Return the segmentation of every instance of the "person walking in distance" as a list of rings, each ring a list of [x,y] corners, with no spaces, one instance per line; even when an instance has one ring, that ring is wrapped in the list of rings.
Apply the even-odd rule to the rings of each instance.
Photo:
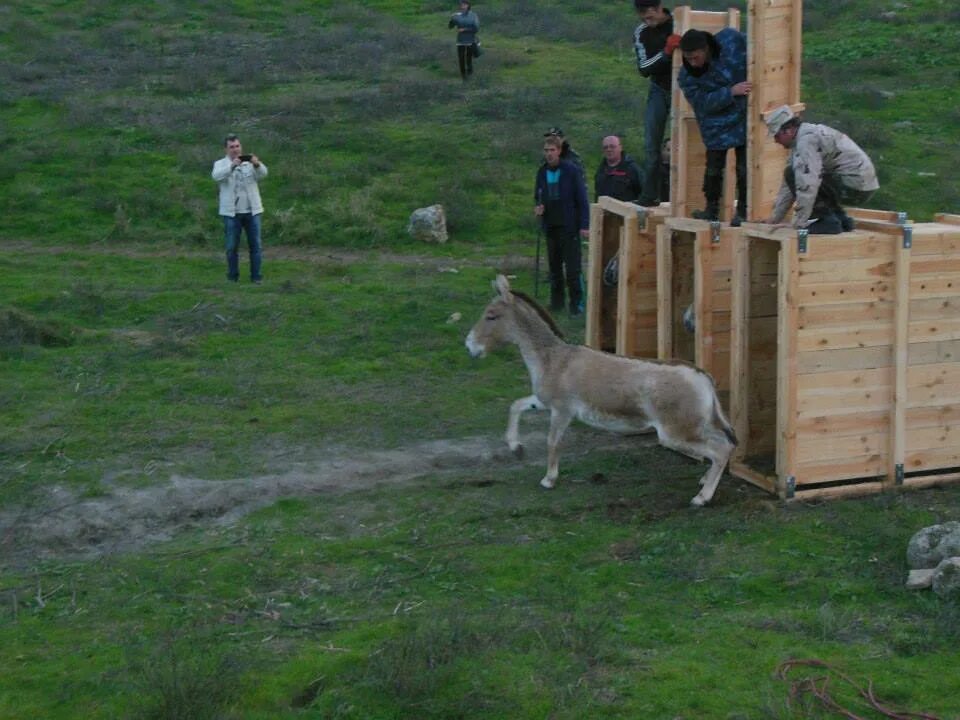
[[[459,3],[460,10],[452,16],[448,24],[449,29],[456,28],[457,32],[456,44],[458,61],[461,78],[465,81],[473,72],[473,59],[476,53],[477,41],[477,34],[479,30],[479,20],[477,14],[472,10],[471,3],[464,0]]]
[[[226,155],[214,163],[211,175],[219,187],[219,213],[224,223],[228,281],[236,282],[239,277],[238,249],[241,233],[246,232],[250,261],[250,277],[252,282],[258,284],[262,281],[261,219],[263,208],[258,185],[259,181],[267,177],[268,169],[255,154],[244,154],[238,135],[230,134],[224,140]]]
[[[544,163],[538,170],[534,189],[535,213],[540,218],[547,240],[547,250],[550,279],[550,310],[557,311],[563,309],[565,283],[569,298],[569,310],[572,317],[583,313],[583,286],[581,264],[581,238],[589,238],[589,205],[584,181],[580,170],[572,163],[561,159],[562,141],[555,134],[544,138],[543,145]]]
[[[674,32],[673,18],[669,10],[663,7],[661,0],[634,0],[634,6],[642,22],[635,29],[633,41],[638,72],[650,80],[645,111],[644,124],[645,128],[644,189],[637,203],[648,207],[655,206],[669,198],[660,191],[662,185],[661,149],[670,112],[672,88],[672,57],[681,39]]]

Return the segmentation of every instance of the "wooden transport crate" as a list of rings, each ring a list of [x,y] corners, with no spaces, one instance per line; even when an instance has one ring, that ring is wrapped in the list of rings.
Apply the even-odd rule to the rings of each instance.
[[[587,287],[586,344],[593,348],[632,357],[657,357],[657,327],[656,231],[671,210],[668,203],[649,210],[602,195],[591,207],[591,226],[587,268]],[[618,272],[615,286],[606,285],[603,280],[604,270],[615,256],[618,260]]]
[[[661,358],[676,358],[692,362],[712,375],[719,390],[722,403],[726,407],[730,376],[730,330],[732,250],[741,230],[720,223],[686,218],[671,217],[658,229],[656,251],[659,302],[657,325],[657,356]],[[693,334],[684,328],[683,314],[691,304],[694,308],[696,324]]]
[[[863,230],[827,236],[747,224],[734,245],[732,295],[731,378],[731,418],[741,443],[730,467],[731,473],[790,500],[874,493],[898,487],[917,487],[960,480],[960,217],[940,215],[936,222],[900,226],[898,230]]]

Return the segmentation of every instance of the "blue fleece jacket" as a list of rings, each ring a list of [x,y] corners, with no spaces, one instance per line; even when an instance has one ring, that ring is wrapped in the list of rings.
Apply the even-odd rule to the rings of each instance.
[[[564,228],[566,232],[573,234],[589,229],[589,206],[584,179],[580,171],[573,163],[561,160],[558,166],[560,171],[559,186],[559,201],[563,210]],[[548,196],[547,179],[546,175],[548,168],[544,163],[539,169],[536,177],[534,197],[535,204],[546,204]],[[546,228],[546,217],[540,221]]]

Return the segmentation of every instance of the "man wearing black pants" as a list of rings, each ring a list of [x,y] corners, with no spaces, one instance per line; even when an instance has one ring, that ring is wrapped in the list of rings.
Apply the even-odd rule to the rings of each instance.
[[[581,265],[581,238],[589,237],[589,207],[584,180],[580,170],[572,163],[560,159],[563,144],[555,135],[544,138],[543,150],[545,162],[538,171],[535,186],[535,214],[540,217],[546,235],[551,294],[550,307],[554,312],[564,308],[564,284],[569,296],[569,310],[572,317],[583,313],[583,285]]]
[[[462,79],[466,80],[473,72],[473,60],[479,27],[479,20],[476,14],[471,8],[471,3],[463,0],[460,3],[460,11],[452,16],[448,24],[450,29],[457,28],[457,49],[459,69]]]

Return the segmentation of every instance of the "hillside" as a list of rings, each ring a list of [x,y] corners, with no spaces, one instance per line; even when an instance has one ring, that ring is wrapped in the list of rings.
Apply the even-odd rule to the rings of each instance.
[[[446,19],[454,4],[436,1],[230,3],[226,8],[200,3],[61,2],[40,4],[16,0],[0,8],[0,65],[7,80],[0,91],[0,140],[8,170],[0,181],[7,239],[57,244],[147,242],[209,246],[220,241],[210,170],[225,132],[236,131],[271,167],[273,176],[265,186],[267,243],[367,247],[409,247],[403,229],[411,208],[441,201],[448,209],[455,252],[482,253],[525,247],[532,232],[527,194],[543,128],[559,124],[594,168],[603,134],[621,132],[628,152],[642,153],[642,112],[647,85],[635,71],[630,45],[635,16],[631,3],[494,2],[478,5],[486,51],[470,84],[460,83]],[[960,210],[960,85],[954,59],[960,49],[959,12],[950,0],[879,4],[871,0],[807,1],[803,90],[810,117],[847,130],[877,161],[882,187],[873,204],[926,219],[934,212]],[[697,7],[717,10],[729,4],[710,0]]]

